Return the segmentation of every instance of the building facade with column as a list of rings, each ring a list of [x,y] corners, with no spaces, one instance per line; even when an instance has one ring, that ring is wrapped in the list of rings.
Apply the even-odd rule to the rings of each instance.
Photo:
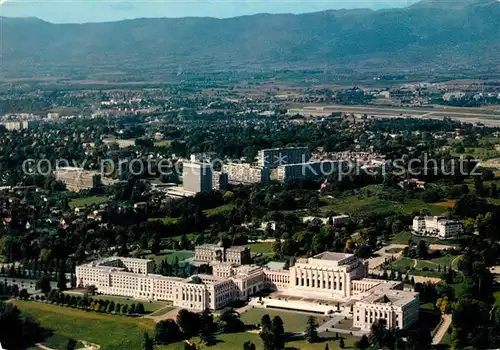
[[[351,254],[329,252],[325,252],[308,259],[299,259],[295,265],[290,268],[290,288],[298,289],[327,297],[348,298],[351,296],[351,281],[366,277],[368,272],[368,264]]]

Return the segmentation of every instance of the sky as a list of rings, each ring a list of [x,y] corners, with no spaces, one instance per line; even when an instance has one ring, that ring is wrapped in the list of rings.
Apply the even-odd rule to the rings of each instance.
[[[278,0],[271,1],[259,0],[111,0],[0,0],[0,16],[13,17],[37,17],[50,22],[59,23],[76,23],[114,21],[126,19],[148,17],[166,17],[207,16],[221,18],[225,18],[258,13],[299,13],[319,11],[330,9],[353,8],[370,8],[375,9],[397,7],[403,7],[415,2],[416,0]]]

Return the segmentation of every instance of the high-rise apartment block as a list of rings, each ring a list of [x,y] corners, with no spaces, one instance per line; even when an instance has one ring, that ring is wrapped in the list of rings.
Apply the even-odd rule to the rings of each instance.
[[[214,171],[212,175],[212,188],[215,190],[222,190],[227,189],[229,181],[228,178],[228,174],[224,172]]]
[[[275,168],[281,165],[292,164],[305,163],[309,161],[311,157],[311,153],[307,147],[291,147],[287,148],[283,148],[265,149],[258,151],[257,160],[257,164],[260,166],[270,168]]]
[[[183,162],[183,187],[184,191],[194,193],[204,192],[208,192],[212,191],[212,175],[211,164],[207,163],[199,162]]]
[[[230,184],[246,184],[265,183],[269,182],[270,176],[270,171],[268,168],[261,166],[254,166],[250,164],[245,163],[239,164],[235,163],[231,163],[223,166],[228,175],[228,180]]]
[[[31,120],[17,120],[13,121],[7,121],[2,123],[5,127],[6,129],[10,131],[15,130],[29,130],[34,128],[38,123],[37,121]]]
[[[311,162],[292,164],[287,164],[278,166],[276,170],[276,179],[282,182],[291,179],[316,180],[327,176],[333,174],[336,169],[338,169],[339,163],[338,161],[319,161],[315,162]]]

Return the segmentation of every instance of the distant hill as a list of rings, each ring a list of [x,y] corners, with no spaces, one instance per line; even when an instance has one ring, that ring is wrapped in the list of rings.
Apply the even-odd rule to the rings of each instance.
[[[51,24],[35,18],[0,18],[0,57],[2,65],[0,75],[6,77],[33,76],[48,76],[81,78],[104,77],[132,77],[153,78],[174,73],[189,72],[285,69],[351,69],[387,72],[417,69],[436,70],[454,70],[499,71],[500,53],[500,3],[496,0],[425,0],[406,8],[374,11],[365,9],[329,11],[297,15],[285,14],[263,14],[226,19],[204,18],[154,19],[138,19],[107,23],[69,24]]]

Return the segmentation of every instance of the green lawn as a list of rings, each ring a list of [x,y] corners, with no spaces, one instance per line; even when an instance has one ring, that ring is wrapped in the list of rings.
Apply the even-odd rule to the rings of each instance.
[[[142,257],[144,258],[154,260],[157,264],[166,259],[171,263],[177,257],[179,261],[182,261],[190,258],[194,256],[194,252],[190,251],[164,251],[157,254],[159,255],[149,254],[148,254]]]
[[[395,270],[403,273],[411,269],[410,273],[414,275],[430,277],[436,277],[441,278],[445,266],[450,267],[457,256],[450,255],[448,254],[436,259],[428,260],[417,260],[417,265],[413,270],[414,263],[414,259],[402,257],[397,260],[389,265],[389,269]],[[439,266],[441,267],[439,272]],[[425,268],[428,271],[424,271]]]
[[[414,260],[409,258],[403,257],[402,257],[397,260],[391,263],[390,266],[391,269],[396,270],[401,272],[405,272],[413,267],[414,263]]]
[[[322,215],[327,215],[331,212],[348,214],[353,215],[370,213],[379,214],[393,212],[399,212],[405,214],[410,214],[414,212],[419,212],[424,209],[426,209],[433,215],[440,215],[446,212],[447,208],[431,204],[425,203],[422,201],[414,199],[408,201],[404,203],[400,203],[383,199],[381,199],[375,195],[371,195],[371,189],[368,194],[348,196],[341,198],[327,199],[329,198],[321,198],[320,202],[325,205],[319,208]]]
[[[121,297],[115,296],[101,295],[97,295],[88,297],[98,301],[99,299],[112,301],[116,303],[131,305],[132,304],[142,303],[146,312],[151,313],[161,308],[169,305],[169,303],[157,302],[152,302],[140,300],[136,300],[132,298]]]
[[[75,198],[74,198],[69,201],[69,205],[71,209],[80,208],[89,206],[97,204],[101,204],[107,202],[108,200],[109,199],[105,196],[89,196],[91,197]]]
[[[48,337],[43,340],[43,344],[53,349],[65,349],[65,346],[70,338],[59,334],[55,334],[53,335]],[[84,347],[83,343],[79,342],[77,342],[76,350]]]
[[[495,299],[495,303],[496,307],[500,307],[500,290],[498,290],[494,292],[493,295]]]
[[[304,313],[300,313],[289,311],[282,310],[270,309],[253,308],[241,314],[240,317],[243,322],[248,325],[260,324],[263,315],[268,314],[272,318],[276,316],[280,316],[283,320],[285,331],[292,332],[303,332],[306,327],[307,318],[311,315]],[[313,315],[316,319],[319,324],[323,323],[323,317],[320,315]]]
[[[227,213],[227,212],[231,212],[234,207],[234,205],[232,204],[226,204],[215,208],[204,210],[203,213],[208,216],[210,216]]]
[[[270,255],[274,254],[272,250],[272,247],[273,243],[250,243],[252,244],[248,244],[245,246],[250,248],[252,253],[254,254],[261,253],[265,255]]]
[[[191,339],[191,342],[203,349],[231,350],[240,349],[245,341],[250,341],[255,344],[257,349],[263,349],[263,344],[258,334],[259,333],[248,332],[244,333],[222,334],[217,336],[217,344],[211,347],[207,347],[201,344],[198,337]],[[340,349],[336,340],[332,339],[335,335],[335,334],[330,333],[320,335],[329,339],[318,343],[310,344],[303,340],[297,341],[287,342],[285,346],[289,349],[312,350],[324,350],[327,343],[330,350],[336,350]],[[179,342],[165,346],[156,347],[157,350],[184,350],[184,342]],[[354,337],[347,335],[341,335],[343,336],[346,348],[353,348],[353,345],[356,339]]]
[[[176,218],[166,217],[162,217],[164,218],[148,218],[149,223],[150,222],[155,221],[160,221],[164,224],[173,224],[177,223],[178,219]]]
[[[152,334],[154,330],[154,321],[150,319],[126,317],[90,312],[59,306],[28,301],[21,301],[17,300],[12,302],[24,312],[31,315],[43,327],[52,330],[55,336],[71,338],[79,340],[83,340],[100,345],[102,350],[138,350],[142,349],[142,335],[146,331]]]

